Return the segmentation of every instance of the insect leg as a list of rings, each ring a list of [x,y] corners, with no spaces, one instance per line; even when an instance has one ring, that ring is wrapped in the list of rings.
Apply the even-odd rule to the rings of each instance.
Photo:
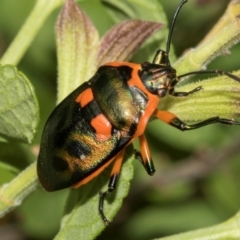
[[[190,91],[186,92],[175,92],[174,88],[173,88],[169,90],[169,94],[176,97],[185,97],[196,92],[201,90],[202,88],[203,87],[199,86]]]
[[[230,78],[238,82],[240,82],[240,78],[237,76],[225,71],[221,70],[202,70],[198,71],[195,71],[184,74],[177,77],[170,83],[171,87],[169,91],[169,93],[170,95],[178,97],[187,96],[202,89],[202,87],[201,86],[197,87],[194,89],[188,92],[175,92],[174,87],[180,80],[180,79],[185,77],[188,76],[192,75],[207,74],[216,74],[228,76]]]
[[[108,224],[109,222],[104,213],[104,199],[105,199],[107,194],[113,191],[116,187],[117,182],[121,169],[122,164],[125,151],[125,149],[122,150],[122,151],[118,153],[115,159],[112,171],[111,172],[110,178],[107,191],[103,192],[100,192],[99,207],[99,212],[101,217],[105,224]]]
[[[140,135],[139,138],[140,147],[140,151],[141,152],[137,151],[135,153],[136,158],[140,160],[146,170],[149,175],[153,175],[155,171],[154,165],[152,160],[146,137],[144,135]]]
[[[215,123],[219,123],[229,125],[240,125],[240,122],[229,119],[223,118],[218,117],[218,116],[210,118],[207,119],[197,123],[189,125],[180,120],[177,116],[170,112],[165,111],[155,110],[154,115],[161,120],[170,125],[174,127],[183,131],[188,130],[196,129],[207,125]]]

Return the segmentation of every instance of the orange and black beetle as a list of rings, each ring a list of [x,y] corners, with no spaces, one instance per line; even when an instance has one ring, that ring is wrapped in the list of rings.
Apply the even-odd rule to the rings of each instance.
[[[174,87],[183,76],[204,73],[216,73],[223,74],[239,82],[239,78],[227,72],[219,71],[203,71],[191,72],[177,77],[176,71],[171,65],[168,58],[172,33],[177,15],[183,4],[188,1],[182,0],[175,13],[168,38],[166,51],[158,50],[152,63],[147,62],[140,64],[125,62],[112,62],[100,67],[92,78],[75,90],[57,106],[50,116],[44,128],[37,168],[39,179],[44,188],[49,191],[53,191],[69,187],[78,187],[88,182],[98,175],[112,162],[114,163],[107,191],[100,194],[99,211],[104,222],[108,222],[103,211],[103,204],[106,194],[115,189],[117,181],[121,168],[125,149],[134,139],[139,138],[140,142],[140,152],[136,155],[141,161],[148,174],[152,175],[155,171],[144,132],[149,119],[152,115],[180,130],[192,130],[212,123],[235,124],[240,125],[240,123],[229,119],[214,117],[192,125],[188,125],[180,120],[176,115],[166,111],[157,110],[158,103],[167,93],[176,97],[186,96],[202,89],[198,87],[188,92],[175,92]]]

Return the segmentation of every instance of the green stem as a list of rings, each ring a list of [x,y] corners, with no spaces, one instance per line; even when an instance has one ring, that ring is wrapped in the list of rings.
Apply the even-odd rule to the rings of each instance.
[[[237,20],[232,22],[215,35],[205,43],[194,48],[189,50],[186,54],[175,63],[174,62],[174,66],[178,71],[178,75],[197,70],[201,69],[204,67],[215,58],[231,47],[239,42],[240,34],[240,24],[239,20]]]
[[[28,17],[24,24],[5,53],[0,61],[1,64],[10,64],[17,65],[28,48],[41,27],[46,19],[53,10],[64,2],[64,0],[38,0],[35,5],[32,11]]]
[[[161,240],[210,240],[208,239],[214,240],[239,239],[240,233],[240,227],[239,229],[240,223],[240,213],[239,211],[236,215],[225,222],[222,223],[211,227],[196,230],[184,233],[171,236],[167,237],[161,238]]]
[[[2,216],[13,209],[14,208],[20,205],[23,199],[27,196],[33,191],[34,191],[37,185],[38,185],[38,181],[36,171],[36,162],[34,162],[26,169],[22,172],[15,178],[9,183],[2,185],[0,189],[0,216]]]

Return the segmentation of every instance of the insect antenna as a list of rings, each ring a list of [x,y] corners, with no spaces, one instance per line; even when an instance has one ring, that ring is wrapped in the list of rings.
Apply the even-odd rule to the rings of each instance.
[[[237,76],[230,73],[229,72],[217,69],[215,70],[201,70],[189,72],[176,77],[174,80],[173,78],[170,84],[172,88],[183,78],[187,76],[203,74],[216,74],[228,76],[230,78],[238,82],[240,82],[240,77]],[[182,0],[174,14],[173,18],[169,32],[166,46],[166,50],[167,56],[165,56],[165,60],[163,60],[167,63],[168,58],[168,54],[170,50],[171,41],[176,19],[181,8],[188,0]],[[154,60],[158,61],[160,64],[160,50],[158,50],[158,52],[155,57]],[[192,93],[193,93],[200,90],[202,88],[198,87],[192,91],[189,92]],[[173,94],[174,90],[172,89],[171,89],[170,94]],[[169,63],[169,61],[167,65],[171,65]],[[174,95],[176,95],[175,92]]]
[[[181,2],[176,10],[172,20],[168,35],[168,37],[166,45],[166,51],[164,51],[160,49],[157,51],[153,60],[153,63],[156,64],[167,66],[170,66],[170,63],[168,57],[169,54],[172,37],[173,32],[175,24],[178,14],[181,9],[181,7],[188,1],[186,0],[182,0],[182,2]]]
[[[187,1],[188,0],[183,0],[179,5],[175,12],[174,16],[173,17],[169,31],[167,42],[166,47],[166,53],[169,53],[170,49],[170,48],[172,37],[173,32],[177,17],[182,7]]]

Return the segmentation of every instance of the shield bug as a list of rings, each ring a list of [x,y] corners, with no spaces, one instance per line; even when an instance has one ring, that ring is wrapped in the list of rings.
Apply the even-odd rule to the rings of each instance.
[[[37,167],[38,176],[43,187],[48,191],[54,191],[70,187],[75,188],[87,183],[100,174],[113,161],[113,166],[107,190],[100,194],[99,205],[99,211],[104,223],[108,222],[103,210],[104,200],[107,194],[115,189],[120,172],[126,147],[138,138],[140,142],[140,150],[135,156],[140,159],[148,174],[152,175],[155,171],[147,141],[144,135],[145,128],[151,116],[155,116],[164,122],[182,131],[196,129],[212,123],[219,123],[233,125],[240,125],[240,122],[216,116],[197,123],[190,125],[180,120],[177,116],[170,112],[157,109],[160,100],[167,94],[177,97],[185,97],[201,90],[200,86],[188,92],[181,92],[175,91],[175,86],[184,76],[209,73],[213,74],[221,74],[240,82],[239,77],[220,70],[191,72],[178,76],[175,69],[171,65],[169,58],[169,53],[172,34],[178,13],[187,0],[183,0],[179,5],[175,13],[171,24],[165,51],[161,49],[157,51],[152,63],[146,62],[141,64],[126,62],[110,62],[100,67],[91,79],[77,88],[56,107],[47,121],[43,133]]]

